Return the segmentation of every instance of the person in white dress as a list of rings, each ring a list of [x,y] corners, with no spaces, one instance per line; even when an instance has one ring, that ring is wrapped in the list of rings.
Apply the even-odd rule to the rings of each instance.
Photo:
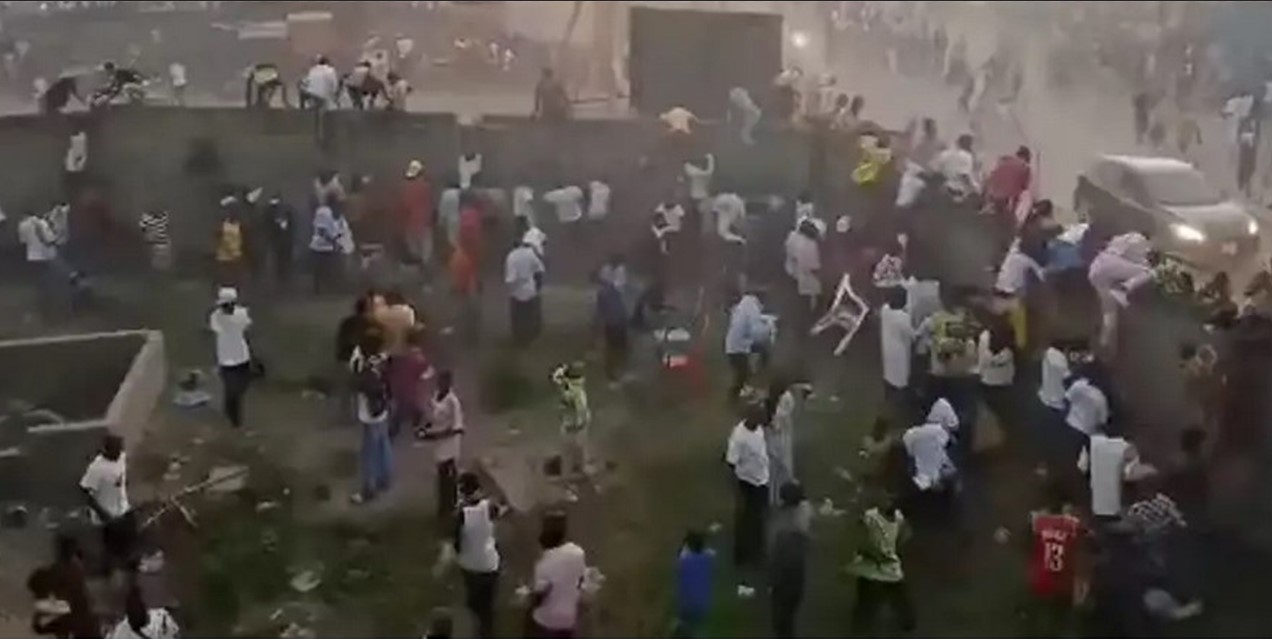
[[[811,385],[805,382],[798,382],[787,385],[776,384],[772,390],[770,399],[772,408],[769,422],[764,431],[770,470],[769,490],[771,505],[775,506],[780,503],[780,492],[785,485],[798,482],[795,466],[795,449],[796,427],[803,404],[812,391]]]

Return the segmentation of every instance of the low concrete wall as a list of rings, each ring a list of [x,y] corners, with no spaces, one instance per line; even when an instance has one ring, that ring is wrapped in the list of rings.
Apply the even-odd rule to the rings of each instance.
[[[54,117],[20,116],[0,119],[0,206],[15,221],[23,210],[44,210],[64,194],[63,158],[70,133],[81,128],[89,134],[88,180],[102,187],[121,232],[135,234],[135,219],[145,207],[165,206],[173,213],[173,236],[180,245],[207,248],[216,218],[216,203],[225,184],[260,185],[279,192],[301,209],[307,209],[312,176],[321,168],[372,175],[380,184],[384,205],[392,204],[391,185],[411,158],[425,162],[439,187],[454,181],[456,159],[463,149],[484,153],[486,185],[495,186],[528,183],[542,188],[556,182],[579,183],[601,176],[620,183],[640,172],[639,157],[658,155],[662,141],[662,125],[650,120],[583,120],[547,127],[524,118],[490,118],[475,126],[461,126],[452,114],[406,114],[342,111],[324,115],[325,144],[317,143],[315,114],[290,110],[206,109],[151,107],[120,107],[107,112]],[[719,127],[704,125],[698,133],[700,149],[717,153],[717,186],[746,193],[795,192],[807,187],[809,154],[807,136],[800,133],[769,131],[758,145],[747,147]],[[12,233],[2,233],[0,241],[12,242]]]
[[[144,330],[65,336],[0,342],[0,397],[7,401],[17,400],[63,415],[65,422],[28,426],[11,417],[0,425],[6,454],[0,458],[0,502],[20,502],[42,506],[67,507],[80,502],[76,486],[80,475],[98,448],[106,431],[123,436],[130,449],[140,442],[151,413],[165,388],[167,373],[162,333]]]

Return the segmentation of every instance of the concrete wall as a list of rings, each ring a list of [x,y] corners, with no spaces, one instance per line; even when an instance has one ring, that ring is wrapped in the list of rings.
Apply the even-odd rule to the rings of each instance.
[[[64,194],[62,162],[69,134],[80,127],[89,132],[89,180],[101,185],[122,228],[131,232],[142,209],[161,205],[172,211],[174,239],[183,246],[207,247],[216,216],[216,205],[225,184],[245,184],[279,191],[300,210],[308,210],[311,178],[320,167],[372,175],[387,198],[409,159],[421,159],[438,185],[453,181],[455,161],[462,149],[484,153],[487,185],[581,183],[600,175],[617,182],[639,175],[641,156],[657,157],[662,150],[662,126],[650,120],[582,120],[546,129],[523,118],[488,118],[479,126],[461,127],[451,114],[408,114],[337,112],[325,116],[326,145],[318,145],[314,114],[291,110],[149,108],[120,108],[101,114],[51,118],[27,116],[0,119],[0,206],[16,221],[24,209],[43,210]],[[718,128],[706,127],[700,133],[703,149],[715,151],[719,161],[717,186],[747,192],[797,192],[806,186],[809,165],[805,136],[770,131],[758,146],[746,147]],[[202,172],[191,165],[196,147],[214,148],[220,168]]]
[[[66,419],[64,423],[29,426],[13,415],[0,424],[0,448],[15,452],[0,457],[0,502],[67,508],[83,502],[76,484],[107,432],[121,435],[131,451],[139,442],[166,383],[166,364],[162,334],[154,331],[125,331],[113,333],[77,335],[0,342],[0,399],[6,402],[16,399],[58,413]]]

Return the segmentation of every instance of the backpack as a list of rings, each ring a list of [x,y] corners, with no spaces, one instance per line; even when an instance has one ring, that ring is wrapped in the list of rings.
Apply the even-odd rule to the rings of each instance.
[[[356,393],[364,398],[369,413],[373,416],[381,415],[386,410],[389,396],[387,383],[383,370],[382,361],[378,358],[364,360],[359,364],[354,377],[354,389]]]

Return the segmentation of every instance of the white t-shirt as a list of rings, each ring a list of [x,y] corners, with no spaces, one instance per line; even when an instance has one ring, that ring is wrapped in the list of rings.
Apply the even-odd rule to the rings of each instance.
[[[1000,267],[994,290],[1015,296],[1019,296],[1025,287],[1028,279],[1028,274],[1033,273],[1036,278],[1041,279],[1043,275],[1043,271],[1036,261],[1019,250],[1013,249],[1005,257]]]
[[[483,156],[479,153],[469,156],[465,155],[461,155],[458,160],[458,166],[459,184],[461,189],[467,189],[471,187],[473,177],[482,171],[483,163]]]
[[[965,192],[969,188],[973,191],[979,191],[979,186],[975,172],[975,157],[969,152],[955,147],[946,150],[937,155],[934,162],[935,167],[945,178],[947,188],[961,192]]]
[[[310,68],[305,79],[305,88],[308,93],[324,101],[327,108],[334,107],[340,82],[338,74],[332,66],[319,64]]]
[[[64,160],[64,168],[69,173],[80,173],[85,169],[88,150],[86,133],[81,131],[70,136],[68,148]]]
[[[551,630],[570,630],[576,626],[583,579],[587,568],[585,550],[572,542],[568,542],[560,546],[544,551],[536,564],[534,572],[534,591],[547,594],[542,602],[532,613],[533,620],[544,628]]]
[[[763,487],[767,485],[769,480],[769,459],[766,442],[762,428],[748,429],[744,422],[739,422],[730,434],[726,451],[726,462],[734,468],[736,478],[753,486]]]
[[[693,163],[684,163],[684,171],[689,181],[689,196],[696,201],[710,197],[710,182],[715,170],[715,156],[709,153],[706,157],[706,168],[701,167]]]
[[[611,189],[608,185],[600,181],[594,180],[589,183],[588,217],[593,220],[605,218],[608,214],[610,205]]]
[[[151,608],[148,612],[148,622],[143,629],[144,637],[133,630],[127,619],[121,620],[108,634],[107,639],[176,639],[180,633],[179,628],[169,612],[163,608]]]
[[[978,366],[981,382],[987,386],[1001,387],[1009,386],[1013,383],[1015,371],[1014,364],[1014,354],[1010,348],[1003,349],[996,353],[992,352],[990,347],[991,341],[990,332],[986,330],[981,333],[978,342]]]
[[[796,231],[791,231],[788,235],[785,244],[786,261],[785,266],[787,274],[795,280],[798,293],[805,296],[821,295],[821,281],[818,273],[821,267],[819,245],[816,241]]]
[[[252,324],[247,308],[242,306],[236,306],[232,312],[226,313],[219,308],[212,311],[209,318],[209,328],[215,334],[218,365],[223,367],[238,366],[249,362],[251,358],[250,350],[246,338],[246,333]]]
[[[529,246],[522,245],[515,248],[508,254],[505,264],[505,280],[510,297],[518,301],[528,301],[534,299],[539,294],[536,276],[544,272],[544,266],[535,250]]]
[[[456,561],[462,570],[478,573],[489,573],[499,571],[500,557],[496,544],[494,520],[491,515],[492,506],[489,500],[483,499],[474,504],[461,507],[460,547]]]
[[[452,392],[439,400],[435,398],[432,401],[433,428],[439,432],[454,431],[449,435],[443,435],[434,441],[434,449],[435,461],[439,462],[459,460],[463,435],[465,426],[462,406],[457,396]]]
[[[579,221],[583,215],[581,204],[583,196],[582,190],[576,186],[568,186],[545,193],[542,198],[555,206],[558,219],[561,223],[571,223]]]
[[[1037,395],[1039,399],[1045,406],[1057,410],[1064,410],[1066,403],[1064,382],[1070,374],[1069,363],[1064,353],[1054,347],[1050,347],[1044,352],[1041,362],[1041,373],[1040,384]]]
[[[677,203],[673,203],[669,206],[665,203],[660,203],[655,209],[656,213],[662,214],[667,223],[667,230],[670,232],[681,232],[683,225],[683,219],[685,215],[683,207]]]
[[[1133,450],[1128,442],[1121,438],[1097,434],[1090,437],[1089,447],[1084,448],[1078,461],[1079,470],[1088,473],[1092,501],[1091,506],[1092,513],[1098,516],[1116,516],[1121,512],[1123,482],[1132,463]]]
[[[696,118],[692,112],[685,108],[680,106],[676,106],[662,114],[660,118],[668,127],[670,131],[682,133],[691,133],[691,125]]]
[[[19,242],[25,246],[27,262],[47,262],[57,257],[57,249],[53,242],[54,238],[52,230],[47,221],[37,216],[27,216],[18,225],[17,232]]]
[[[737,243],[745,243],[745,239],[738,234],[738,226],[746,214],[746,206],[741,197],[733,193],[722,193],[717,195],[713,203],[713,211],[716,215],[717,233],[724,240]]]
[[[926,490],[939,484],[942,477],[952,472],[954,466],[948,456],[947,447],[951,438],[948,430],[940,423],[926,423],[909,429],[903,434],[902,442],[913,463],[914,471],[913,481],[921,490]]]
[[[99,454],[90,463],[80,481],[80,487],[88,491],[103,510],[113,518],[121,517],[131,509],[127,494],[126,467],[126,455],[121,452],[117,460],[112,461]]]
[[[883,375],[885,382],[894,388],[902,389],[907,388],[910,380],[913,341],[915,337],[915,331],[909,314],[903,309],[894,309],[885,305],[880,311],[880,324],[881,350],[883,362]]]
[[[513,189],[512,201],[514,217],[523,217],[528,219],[533,227],[535,221],[533,208],[534,192],[530,187],[524,186],[518,186]]]
[[[1067,390],[1065,396],[1070,406],[1065,420],[1069,426],[1085,434],[1090,435],[1094,433],[1108,421],[1109,412],[1107,399],[1102,391],[1085,379],[1077,379]]]
[[[178,88],[186,86],[188,81],[186,68],[182,63],[174,62],[169,66],[170,79],[171,83],[174,88]]]

